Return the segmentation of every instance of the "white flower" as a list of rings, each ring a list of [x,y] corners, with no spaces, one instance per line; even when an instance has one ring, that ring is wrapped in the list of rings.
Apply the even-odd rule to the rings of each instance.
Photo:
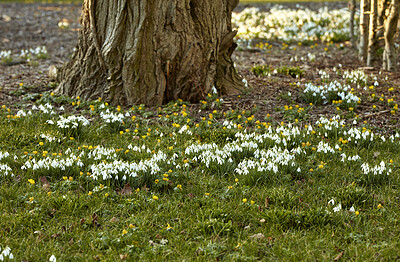
[[[53,254],[49,259],[50,262],[56,262],[57,260],[55,256]]]
[[[342,210],[342,206],[340,203],[335,207],[333,209],[334,212],[338,212]]]
[[[355,211],[355,210],[354,206],[352,206],[349,211],[350,212],[354,213]]]

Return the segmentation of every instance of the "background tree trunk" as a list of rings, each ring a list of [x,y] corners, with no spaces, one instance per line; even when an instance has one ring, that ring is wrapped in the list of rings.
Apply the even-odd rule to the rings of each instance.
[[[376,61],[376,48],[377,36],[376,38],[377,30],[377,20],[378,4],[378,0],[371,0],[370,9],[370,17],[369,32],[368,51],[367,62],[367,66],[373,66],[373,62]]]
[[[114,104],[125,105],[141,104],[158,105],[180,98],[189,101],[197,101],[205,96],[214,85],[221,93],[238,93],[242,86],[241,79],[236,72],[230,57],[237,45],[232,41],[236,33],[232,31],[231,14],[239,0],[118,0],[112,1],[84,0],[81,21],[82,25],[77,49],[71,61],[64,66],[59,77],[61,82],[56,91],[71,96],[80,96],[86,99],[96,99],[100,97]]]
[[[366,61],[367,57],[368,40],[369,26],[369,16],[370,4],[369,0],[361,0],[360,5],[360,28],[359,49],[359,57],[361,61]]]
[[[383,69],[390,71],[396,71],[397,67],[397,61],[396,50],[394,44],[394,35],[396,34],[399,17],[400,7],[400,0],[392,0],[391,3],[389,15],[386,22],[385,29],[384,40],[385,38],[385,47],[383,57]]]
[[[356,7],[356,0],[350,0],[349,4],[350,14],[350,38],[352,45],[353,48],[355,48],[356,44],[355,36],[354,31],[354,22]]]

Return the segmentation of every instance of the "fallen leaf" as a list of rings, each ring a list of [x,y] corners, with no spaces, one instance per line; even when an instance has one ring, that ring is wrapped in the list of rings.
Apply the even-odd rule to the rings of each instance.
[[[45,176],[40,177],[39,179],[42,184],[43,189],[48,190],[50,188],[50,184]]]
[[[7,22],[11,21],[11,17],[7,15],[3,15],[2,18],[5,22]]]
[[[120,254],[120,259],[122,260],[126,260],[128,255],[126,254]]]
[[[109,221],[114,223],[119,221],[119,219],[115,217],[114,217],[110,219],[111,220]]]
[[[267,210],[270,202],[270,198],[266,198],[265,201],[265,207]]]
[[[337,261],[341,259],[344,253],[344,251],[340,252],[334,259],[334,261]]]
[[[98,223],[98,216],[95,212],[92,216],[92,224],[97,227],[98,227],[102,226]]]
[[[119,194],[124,195],[131,195],[133,190],[132,189],[132,188],[128,182],[127,184],[125,184],[123,188],[119,191]]]

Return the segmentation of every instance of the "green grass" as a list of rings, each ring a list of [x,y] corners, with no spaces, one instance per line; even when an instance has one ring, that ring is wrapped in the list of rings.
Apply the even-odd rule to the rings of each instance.
[[[217,109],[220,102],[215,95],[203,103],[204,119],[195,117],[187,103],[177,101],[154,111],[141,106],[128,109],[115,108],[98,101],[85,102],[74,98],[58,97],[45,92],[35,105],[50,103],[57,114],[51,114],[33,110],[31,115],[16,117],[17,111],[24,105],[4,105],[0,110],[0,152],[11,154],[0,159],[0,163],[11,168],[14,176],[6,175],[0,170],[0,248],[10,247],[16,260],[47,261],[54,254],[59,261],[114,261],[119,259],[153,261],[167,260],[180,261],[206,261],[215,260],[238,261],[271,260],[288,261],[311,260],[331,260],[342,253],[342,260],[395,260],[399,254],[399,190],[398,167],[400,162],[399,139],[383,141],[377,137],[372,144],[369,138],[349,141],[345,133],[350,127],[334,126],[332,121],[319,125],[303,121],[286,128],[262,119],[258,121],[251,116],[255,111],[209,111],[211,104]],[[277,164],[278,172],[250,170],[248,174],[241,174],[234,169],[244,160],[261,163],[253,147],[246,146],[245,141],[257,144],[257,148],[266,152],[275,148],[305,150],[287,164]],[[157,152],[166,153],[165,160],[157,161],[159,169],[153,174],[143,167],[138,177],[122,180],[124,173],[120,171],[116,179],[94,179],[92,166],[120,161],[113,169],[125,163],[139,163],[153,158]],[[191,153],[188,148],[213,143],[218,150],[226,151],[228,146],[238,145],[243,151],[234,150],[221,164],[214,161],[217,152],[212,149],[208,165],[200,160],[200,154],[208,150]],[[65,115],[83,115],[90,120],[90,124],[76,129],[57,127],[58,112]],[[71,166],[65,169],[58,168],[20,169],[33,159],[44,162],[59,161],[71,158]],[[388,175],[364,174],[361,169],[362,162],[377,166],[382,160],[392,172]],[[110,124],[99,118],[107,109],[116,114],[129,112],[123,123]],[[277,137],[258,140],[237,136],[248,134],[262,135],[275,133]],[[332,147],[333,152],[317,152],[318,145],[323,142]],[[348,156],[360,155],[360,160],[341,162],[343,152]],[[236,128],[224,129],[221,123],[226,120],[236,123]],[[191,133],[179,132],[186,123]],[[332,209],[340,203],[343,209],[337,213]],[[282,151],[264,159],[269,162]],[[336,200],[334,206],[327,203],[332,199]],[[312,125],[314,131],[310,132],[306,125]],[[357,213],[348,211],[353,205]],[[282,144],[283,137],[290,143]],[[57,110],[63,104],[65,111]],[[95,147],[105,147],[108,152]]]

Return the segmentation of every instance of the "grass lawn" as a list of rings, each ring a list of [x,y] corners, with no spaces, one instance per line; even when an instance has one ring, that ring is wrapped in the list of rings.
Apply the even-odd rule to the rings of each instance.
[[[139,105],[127,110],[110,106],[100,101],[83,101],[78,98],[57,97],[44,92],[34,107],[19,105],[26,110],[19,112],[15,105],[5,105],[0,108],[0,228],[1,248],[10,247],[12,253],[18,260],[45,261],[53,255],[61,261],[89,260],[113,261],[117,259],[139,260],[215,260],[224,259],[229,261],[262,260],[330,260],[338,256],[361,261],[382,258],[393,260],[399,255],[399,187],[398,168],[400,161],[399,138],[382,138],[377,134],[373,137],[366,123],[363,128],[356,128],[337,119],[326,119],[316,123],[299,122],[291,124],[275,123],[268,119],[256,119],[252,116],[258,109],[243,111],[235,110],[223,111],[218,108],[221,102],[216,96],[210,96],[203,104],[204,116],[196,117],[195,111],[189,110],[190,104],[180,101],[176,101],[154,111]],[[30,90],[21,85],[21,90]]]

